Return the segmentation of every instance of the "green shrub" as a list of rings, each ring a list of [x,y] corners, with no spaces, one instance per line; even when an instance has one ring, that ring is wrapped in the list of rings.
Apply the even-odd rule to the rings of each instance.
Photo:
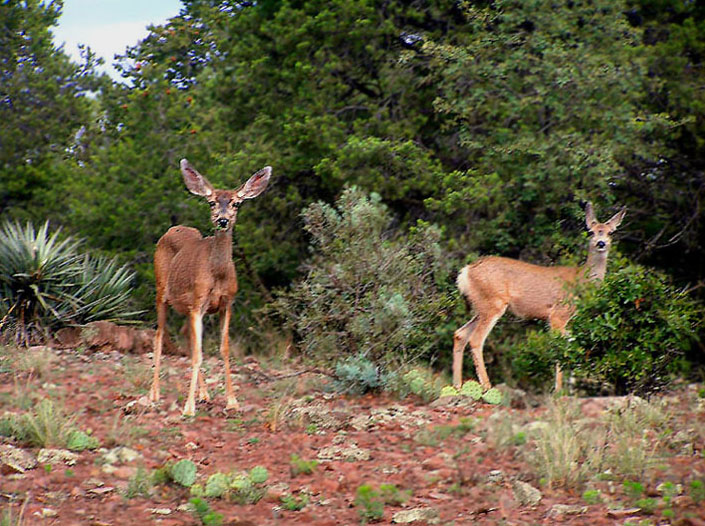
[[[375,522],[381,520],[384,514],[384,503],[379,493],[369,485],[362,485],[357,489],[355,501],[354,502],[363,525],[369,522]]]
[[[406,235],[391,229],[392,217],[377,194],[366,195],[360,190],[351,188],[344,191],[334,207],[323,203],[313,204],[304,210],[305,229],[311,234],[313,257],[305,277],[294,284],[290,291],[280,292],[273,308],[295,334],[300,352],[319,361],[340,364],[341,375],[358,376],[367,388],[379,388],[382,376],[435,350],[445,349],[451,336],[439,328],[454,305],[455,298],[450,286],[449,272],[453,267],[440,249],[440,229],[421,222]],[[372,363],[372,367],[363,367],[355,361],[361,357]]]
[[[0,435],[11,437],[21,443],[36,447],[53,447],[66,448],[73,451],[82,451],[88,449],[97,449],[100,445],[98,439],[75,427],[75,418],[67,415],[61,406],[48,399],[41,399],[35,405],[32,411],[19,415],[8,415],[0,418]]]
[[[223,515],[212,511],[208,502],[198,497],[194,497],[189,501],[197,518],[203,526],[221,526],[223,522]]]
[[[292,477],[295,477],[301,474],[309,475],[313,473],[319,462],[315,460],[305,460],[301,458],[296,454],[292,454],[290,462],[290,472]]]
[[[338,362],[335,367],[335,376],[333,384],[334,390],[339,393],[345,393],[361,395],[369,391],[374,391],[381,388],[383,384],[383,380],[378,366],[373,363],[362,355],[350,357],[341,362]]]
[[[29,221],[23,228],[18,222],[5,221],[0,229],[0,317],[6,325],[14,327],[18,343],[25,345],[42,338],[47,327],[71,323],[81,324],[97,320],[128,318],[138,313],[128,311],[127,302],[134,273],[123,266],[119,266],[115,260],[79,253],[81,241],[61,235],[60,228],[50,235],[48,220],[37,231]]]
[[[283,508],[289,511],[299,511],[305,507],[310,502],[310,497],[306,494],[301,494],[297,497],[293,495],[285,495],[280,498],[281,503]]]
[[[692,343],[698,324],[702,323],[703,309],[683,291],[678,289],[663,275],[651,269],[618,258],[601,284],[587,286],[578,291],[580,298],[574,315],[569,325],[569,337],[565,338],[554,332],[535,333],[530,335],[525,344],[514,351],[514,368],[520,378],[533,377],[535,383],[546,384],[553,375],[553,365],[558,361],[579,379],[608,386],[617,394],[633,393],[645,395],[667,384],[672,374],[677,372],[682,364],[682,357]]]

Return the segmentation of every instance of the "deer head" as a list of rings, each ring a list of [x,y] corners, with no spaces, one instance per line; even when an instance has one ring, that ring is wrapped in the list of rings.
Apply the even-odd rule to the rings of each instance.
[[[181,170],[185,185],[191,193],[205,198],[211,209],[211,221],[217,230],[230,231],[235,224],[239,207],[243,201],[256,197],[264,191],[267,186],[271,173],[271,167],[267,166],[254,174],[238,190],[223,190],[215,189],[211,183],[194,168],[190,164],[186,159],[182,159],[180,163]]]
[[[621,223],[626,213],[626,207],[624,207],[605,223],[600,223],[595,216],[592,205],[589,201],[585,206],[586,222],[586,226],[590,234],[589,253],[604,253],[608,252],[612,241],[611,237],[614,232]]]

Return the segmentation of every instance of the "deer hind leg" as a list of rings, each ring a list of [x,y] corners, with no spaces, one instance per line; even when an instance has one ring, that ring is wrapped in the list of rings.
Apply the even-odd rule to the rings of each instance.
[[[571,317],[571,313],[564,312],[560,309],[554,309],[549,316],[549,322],[551,329],[558,330],[565,337],[567,333],[566,326]],[[563,372],[559,363],[555,363],[555,392],[558,393],[563,389]]]
[[[189,325],[190,346],[192,355],[192,371],[188,397],[183,412],[183,416],[194,416],[195,412],[195,397],[202,359],[202,321],[203,313],[198,312],[190,312],[188,321]]]
[[[239,410],[239,404],[234,394],[232,382],[230,375],[229,352],[229,326],[231,314],[231,305],[228,303],[221,315],[221,336],[220,351],[223,359],[226,389],[226,409]]]
[[[156,303],[157,317],[157,330],[155,334],[154,345],[154,355],[153,380],[149,395],[149,400],[156,403],[160,398],[160,388],[159,381],[160,365],[163,342],[166,326],[168,306],[167,303],[158,298]]]
[[[498,320],[500,319],[507,309],[507,304],[502,304],[490,314],[484,313],[478,314],[476,326],[469,338],[469,342],[477,375],[480,383],[485,390],[490,389],[491,385],[489,378],[486,371],[483,355],[483,348],[485,340]]]
[[[462,385],[462,380],[463,358],[464,350],[475,327],[477,320],[477,315],[454,332],[453,351],[453,385],[459,389]]]

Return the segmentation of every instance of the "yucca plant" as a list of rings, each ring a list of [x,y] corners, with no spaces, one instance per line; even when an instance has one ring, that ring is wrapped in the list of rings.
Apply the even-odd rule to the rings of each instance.
[[[77,281],[80,271],[80,263],[77,251],[80,242],[70,236],[60,240],[60,228],[50,235],[48,220],[37,231],[29,221],[24,227],[17,222],[6,221],[0,229],[0,284],[2,288],[3,314],[1,329],[14,320],[16,328],[17,344],[28,345],[33,332],[41,329],[40,319],[49,316],[61,319],[62,315],[56,307],[61,304],[75,302],[70,295],[71,285]]]
[[[81,273],[77,288],[72,295],[79,300],[77,307],[71,316],[74,321],[81,324],[99,320],[114,320],[130,318],[139,312],[126,310],[126,303],[130,296],[130,286],[134,278],[134,273],[124,265],[120,266],[116,260],[100,256],[85,255],[81,261]]]
[[[7,221],[0,228],[0,317],[0,331],[14,326],[16,343],[26,346],[41,336],[46,327],[69,324],[81,324],[99,320],[112,320],[128,318],[138,313],[127,311],[130,286],[134,273],[125,266],[121,266],[113,259],[79,253],[81,241],[69,236],[62,236],[60,228],[50,234],[48,220],[37,230],[29,221],[24,227],[17,222]]]

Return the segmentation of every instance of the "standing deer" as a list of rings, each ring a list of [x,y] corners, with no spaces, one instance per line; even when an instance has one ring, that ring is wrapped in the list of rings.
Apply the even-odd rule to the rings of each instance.
[[[483,345],[489,333],[508,308],[522,318],[547,320],[552,329],[557,329],[565,335],[565,327],[576,309],[571,303],[571,290],[576,284],[587,281],[602,281],[605,275],[612,235],[624,218],[626,207],[622,209],[605,223],[600,223],[595,217],[591,202],[585,208],[587,228],[591,235],[586,263],[582,266],[540,266],[513,259],[493,256],[485,257],[463,268],[457,278],[457,285],[461,293],[474,310],[475,316],[454,333],[453,360],[453,383],[458,389],[462,383],[462,365],[464,349],[469,341],[478,378],[484,389],[489,389],[491,385],[485,368],[483,356]],[[556,369],[556,392],[562,389],[562,374],[557,364]]]
[[[238,287],[232,256],[232,234],[239,206],[244,200],[255,198],[265,190],[271,174],[271,167],[267,166],[254,174],[238,190],[219,190],[214,188],[210,182],[183,159],[180,166],[185,185],[190,192],[206,199],[211,209],[211,219],[216,231],[214,236],[203,238],[197,229],[180,225],[171,227],[158,241],[154,257],[156,288],[156,305],[158,324],[154,342],[154,378],[148,399],[158,403],[160,396],[159,373],[162,344],[165,332],[168,306],[187,317],[185,330],[192,357],[192,372],[188,397],[183,412],[184,416],[193,416],[195,412],[195,391],[198,382],[200,400],[210,400],[200,369],[202,361],[202,319],[205,314],[220,312],[220,349],[224,362],[227,403],[226,409],[238,409],[239,405],[233,392],[229,363],[229,325],[231,314],[231,304]]]

